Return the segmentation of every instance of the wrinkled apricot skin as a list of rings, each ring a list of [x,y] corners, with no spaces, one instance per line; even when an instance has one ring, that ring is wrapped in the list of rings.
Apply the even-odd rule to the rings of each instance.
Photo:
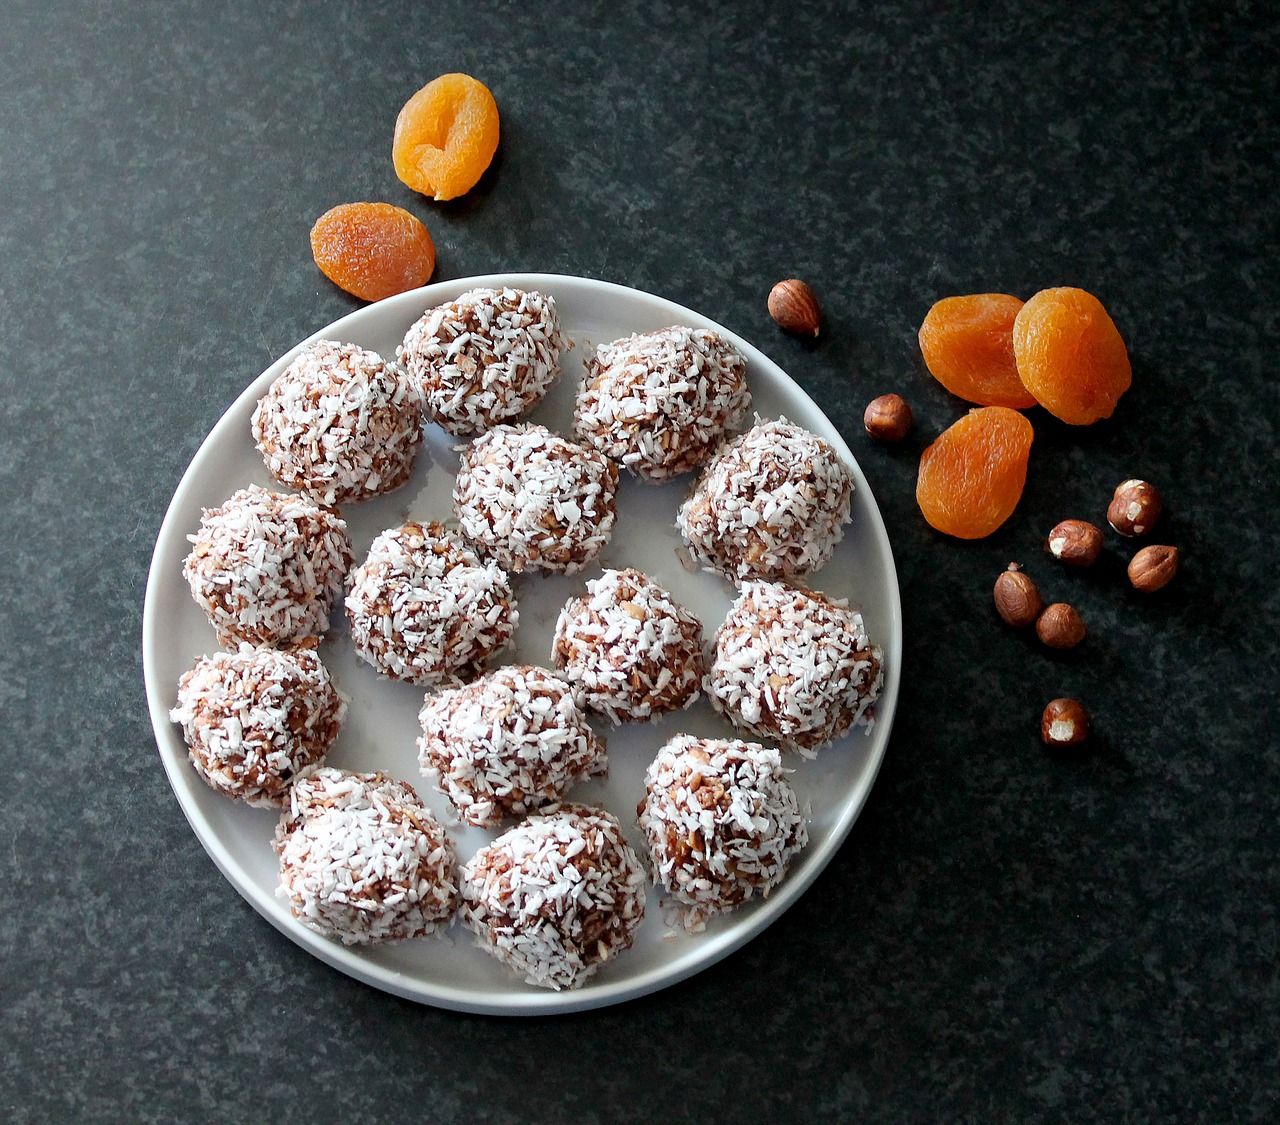
[[[1011,516],[1023,492],[1034,431],[1031,424],[1021,413],[1006,407],[975,408],[942,433],[921,455],[916,494],[918,504],[927,522],[936,530],[963,539],[979,539],[991,534]]]
[[[499,142],[499,111],[488,87],[466,74],[454,73],[440,76],[415,93],[402,108],[396,120],[393,142],[393,160],[397,176],[409,187],[439,201],[457,198],[473,188],[491,163]]]
[[[995,293],[947,297],[936,302],[925,316],[917,335],[928,371],[949,391],[967,401],[983,405],[1025,408],[1035,405],[1036,400],[1020,380],[1013,350],[1012,329],[1023,302],[1013,295]]]
[[[1126,346],[1116,326],[1096,297],[1078,288],[1062,287],[1043,290],[1028,300],[1016,318],[1013,331],[1013,346],[1020,378],[1042,407],[1061,420],[1074,425],[1086,425],[1111,416],[1120,398],[1131,387],[1131,368]]]
[[[435,247],[426,226],[409,212],[386,203],[359,202],[338,205],[317,219],[310,233],[313,257],[321,272],[342,289],[363,300],[375,301],[425,285],[434,271]]]

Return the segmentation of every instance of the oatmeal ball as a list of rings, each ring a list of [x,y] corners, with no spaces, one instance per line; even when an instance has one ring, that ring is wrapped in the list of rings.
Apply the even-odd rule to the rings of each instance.
[[[377,535],[366,560],[352,570],[345,605],[356,653],[383,675],[427,686],[476,675],[494,655],[509,645],[518,622],[518,613],[507,574],[496,565],[482,562],[458,534],[437,523],[410,522]]]
[[[300,647],[279,649],[241,645],[238,651],[203,656],[179,681],[177,706],[170,710],[170,720],[181,725],[191,761],[198,774],[212,789],[255,806],[279,807],[292,779],[303,770],[322,761],[345,719],[346,705],[313,647],[315,642],[304,642]]]
[[[548,670],[531,666],[507,666],[491,672],[470,685],[429,694],[418,716],[423,732],[417,743],[423,773],[438,775],[439,791],[446,795],[468,825],[496,828],[503,820],[557,801],[576,783],[608,772],[605,746],[592,731],[567,682]]]
[[[516,426],[500,425],[477,438],[463,452],[453,495],[455,512],[465,536],[506,569],[517,572],[536,569],[572,573],[581,569],[601,552],[612,534],[616,514],[614,500],[618,482],[617,467],[600,453],[560,437],[543,426],[524,423]]]
[[[736,907],[757,894],[765,898],[785,877],[791,857],[806,845],[808,836],[804,817],[778,750],[739,740],[701,739],[682,733],[664,745],[646,771],[646,794],[639,807],[639,825],[647,841],[652,874],[676,900],[685,905],[684,924],[691,932],[703,929],[708,918]]]
[[[711,703],[739,729],[813,757],[816,750],[846,733],[856,722],[864,721],[883,684],[882,651],[869,641],[860,614],[818,592],[798,589],[782,583],[750,581],[741,584],[740,594],[714,638],[714,661],[703,684]]]
[[[618,821],[606,811],[577,804],[569,804],[525,820],[476,853],[463,869],[461,919],[476,934],[479,945],[532,984],[559,990],[580,987],[604,962],[629,948],[644,915],[646,876]]]
[[[207,614],[222,646],[230,648],[241,642],[256,644],[284,644],[323,633],[329,627],[329,612],[351,562],[352,550],[345,522],[334,512],[301,495],[275,493],[255,485],[234,493],[220,508],[204,509],[198,533],[187,537],[193,545],[182,570],[196,601]]]
[[[272,843],[279,861],[278,897],[289,901],[294,916],[311,929],[349,945],[401,940],[431,934],[446,929],[458,904],[458,865],[453,845],[446,832],[410,786],[380,773],[365,774],[324,767],[303,774],[292,786]]]
[[[732,578],[784,578],[804,575],[825,565],[843,534],[843,525],[849,521],[853,482],[852,473],[827,442],[783,418],[776,421],[760,422],[718,452],[678,511],[677,525],[696,560]]]
[[[271,476],[282,485],[303,491],[322,504],[333,505],[366,499],[395,489],[411,474],[421,435],[421,399],[415,385],[401,370],[374,353],[353,345],[324,340],[308,345],[271,386],[255,408],[251,431]]]
[[[453,435],[466,437],[521,416],[540,401],[558,378],[560,355],[570,343],[562,331],[553,298],[537,291],[473,289],[451,302],[427,311],[409,330],[397,352],[400,362],[421,387],[428,418]]]
[[[574,435],[614,459],[645,480],[662,480],[690,470],[706,461],[727,431],[740,423],[750,405],[745,358],[713,331],[674,326],[597,346],[595,356],[585,359],[585,378],[576,400]]]
[[[625,721],[642,720],[690,705],[698,696],[704,667],[701,622],[676,602],[664,588],[633,568],[622,570],[606,569],[599,578],[588,582],[586,596],[571,599],[563,608],[557,621],[553,644],[553,661],[575,687],[585,706],[608,717],[616,726]]]

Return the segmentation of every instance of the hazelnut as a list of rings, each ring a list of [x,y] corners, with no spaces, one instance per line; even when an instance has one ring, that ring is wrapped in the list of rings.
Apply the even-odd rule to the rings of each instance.
[[[1162,512],[1163,502],[1159,491],[1148,482],[1136,479],[1123,481],[1116,489],[1107,512],[1108,523],[1120,534],[1131,537],[1141,536],[1150,530]]]
[[[790,333],[801,336],[817,337],[820,331],[821,313],[815,294],[808,284],[798,279],[788,279],[779,282],[773,287],[768,297],[768,311],[781,328]]]
[[[1065,603],[1055,603],[1048,606],[1036,621],[1036,632],[1041,642],[1047,646],[1056,649],[1070,649],[1079,644],[1086,636],[1086,629],[1082,619],[1074,607]]]
[[[903,439],[913,423],[913,415],[910,407],[900,395],[888,394],[876,398],[869,403],[864,413],[864,426],[869,436],[878,441],[886,443],[894,443]]]
[[[1046,542],[1046,548],[1053,557],[1070,565],[1082,567],[1090,566],[1097,560],[1103,545],[1103,534],[1099,528],[1085,521],[1070,519],[1059,522],[1050,532]]]
[[[1068,698],[1058,698],[1050,702],[1043,711],[1041,722],[1041,738],[1045,745],[1057,748],[1073,747],[1081,744],[1088,739],[1090,724],[1089,714],[1078,701]]]
[[[1145,593],[1155,592],[1168,584],[1177,573],[1179,561],[1179,553],[1176,547],[1164,545],[1152,545],[1142,549],[1133,557],[1128,567],[1128,576],[1135,589]]]
[[[1015,628],[1023,628],[1032,625],[1040,615],[1044,604],[1033,580],[1019,569],[1018,564],[1012,562],[1006,571],[1000,574],[995,583],[993,594],[997,611],[1005,623]]]

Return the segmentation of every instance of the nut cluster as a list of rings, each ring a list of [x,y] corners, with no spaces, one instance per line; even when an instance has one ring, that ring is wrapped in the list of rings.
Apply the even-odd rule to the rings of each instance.
[[[1054,603],[1045,607],[1036,583],[1015,563],[1010,563],[1009,568],[997,577],[993,594],[997,612],[1006,623],[1014,628],[1025,628],[1034,624],[1037,636],[1044,645],[1054,649],[1063,650],[1075,647],[1085,638],[1087,630],[1078,611],[1067,603]]]

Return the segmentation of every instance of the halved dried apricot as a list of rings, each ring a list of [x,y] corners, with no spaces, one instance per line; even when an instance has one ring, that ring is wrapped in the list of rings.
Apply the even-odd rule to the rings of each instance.
[[[1031,444],[1034,435],[1031,423],[1015,410],[999,406],[975,408],[942,433],[921,455],[916,494],[918,503],[927,522],[937,530],[964,539],[979,539],[992,533],[1013,513],[1024,488]]]
[[[1111,416],[1119,399],[1131,385],[1131,366],[1122,336],[1098,299],[1082,289],[1061,286],[1040,291],[1028,300],[1017,316],[1013,330],[1013,347],[1020,378],[1039,403],[1054,416],[1070,424],[1083,425]]]
[[[315,263],[324,275],[344,290],[363,300],[374,301],[424,285],[429,279],[435,266],[435,247],[426,226],[409,212],[386,203],[356,202],[336,206],[320,217],[309,234]]]
[[[968,401],[980,404],[1024,408],[1035,405],[1036,400],[1019,378],[1012,342],[1013,324],[1024,303],[1018,298],[1007,294],[994,293],[947,297],[935,302],[925,317],[917,334],[927,369],[948,391]]]
[[[456,198],[473,188],[491,162],[499,142],[499,111],[488,87],[466,74],[452,73],[438,77],[414,94],[402,108],[396,120],[393,142],[393,160],[397,176],[411,188],[441,201]]]

